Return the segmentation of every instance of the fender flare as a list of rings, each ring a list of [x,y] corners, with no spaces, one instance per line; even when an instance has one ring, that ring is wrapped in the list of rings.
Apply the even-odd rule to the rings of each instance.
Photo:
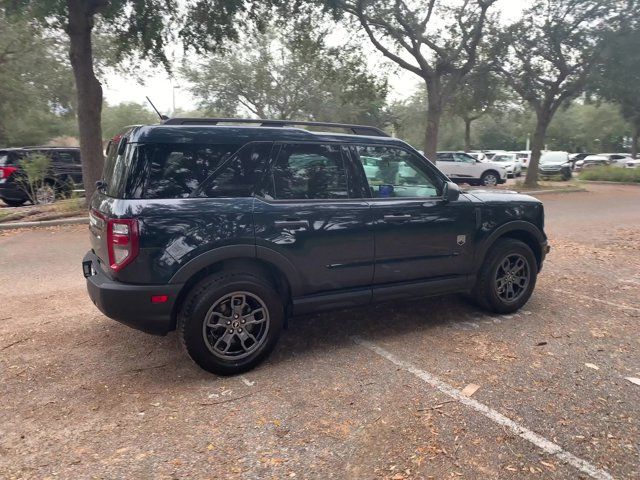
[[[243,245],[231,245],[215,248],[192,259],[178,269],[168,282],[171,284],[184,284],[198,272],[203,269],[225,260],[238,259],[258,260],[271,265],[279,270],[286,278],[289,284],[292,296],[300,295],[300,290],[302,285],[298,271],[290,261],[283,255],[267,247],[245,244]]]
[[[480,268],[489,250],[499,238],[510,232],[519,231],[523,231],[533,236],[541,246],[546,240],[545,236],[537,226],[529,222],[520,220],[515,220],[502,225],[492,232],[484,242],[477,249],[475,262],[476,270]]]

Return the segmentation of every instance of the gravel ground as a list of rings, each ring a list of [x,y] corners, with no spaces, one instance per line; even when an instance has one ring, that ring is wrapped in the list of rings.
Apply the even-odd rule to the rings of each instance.
[[[199,370],[180,348],[175,335],[154,338],[102,317],[87,297],[79,263],[89,244],[85,225],[0,232],[0,283],[2,287],[0,318],[0,478],[450,478],[640,478],[640,388],[625,377],[640,377],[640,187],[591,185],[586,193],[544,195],[548,229],[553,247],[532,300],[520,312],[509,316],[487,316],[457,296],[307,316],[293,321],[270,360],[254,371],[241,377],[219,378]],[[469,399],[458,392],[477,389]]]

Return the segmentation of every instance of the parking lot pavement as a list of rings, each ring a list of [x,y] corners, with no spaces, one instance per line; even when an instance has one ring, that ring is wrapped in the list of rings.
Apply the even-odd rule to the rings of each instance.
[[[589,186],[590,192],[543,196],[552,248],[533,299],[517,314],[505,316],[488,315],[455,296],[307,316],[293,321],[269,361],[242,377],[220,378],[201,371],[184,355],[174,335],[154,338],[102,317],[86,296],[79,262],[89,243],[83,226],[0,232],[0,282],[3,290],[0,317],[0,477],[15,478],[379,478],[638,478],[640,474],[640,387],[625,378],[640,377],[640,295],[640,187]],[[477,390],[469,397],[459,393]]]

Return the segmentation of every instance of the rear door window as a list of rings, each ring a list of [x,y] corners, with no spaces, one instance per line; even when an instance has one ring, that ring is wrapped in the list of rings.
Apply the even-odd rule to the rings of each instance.
[[[349,198],[345,165],[342,150],[339,145],[301,144],[290,144],[282,146],[275,164],[272,168],[270,185],[267,186],[267,197],[281,200],[304,199],[344,199]]]
[[[238,150],[239,146],[235,144],[213,145],[171,144],[155,144],[151,145],[141,145],[136,148],[137,154],[137,163],[143,167],[140,177],[144,179],[136,190],[133,196],[137,198],[160,199],[186,198],[197,192],[204,181]]]

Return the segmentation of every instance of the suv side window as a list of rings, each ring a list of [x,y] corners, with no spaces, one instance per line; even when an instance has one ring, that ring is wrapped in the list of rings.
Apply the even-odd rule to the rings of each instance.
[[[438,161],[449,162],[453,162],[454,160],[452,153],[446,152],[440,152],[442,153],[437,153],[437,159]]]
[[[376,146],[357,146],[356,149],[363,166],[368,183],[374,198],[401,197],[435,197],[440,196],[442,183],[441,179],[428,169],[420,158],[413,154],[398,147]]]
[[[218,169],[204,182],[193,196],[215,198],[246,197],[251,196],[256,186],[261,183],[272,146],[273,142],[256,142],[245,145],[241,150]]]
[[[270,184],[267,188],[267,196],[276,199],[336,199],[349,198],[344,160],[340,145],[298,144],[288,144],[282,146],[277,159],[271,170],[271,179]]]
[[[452,155],[453,157],[455,162],[464,163],[476,163],[475,159],[469,155],[460,153],[453,153]]]
[[[75,156],[72,152],[66,151],[59,151],[57,152],[56,153],[56,159],[62,163],[71,165],[75,165],[77,162],[77,160]]]
[[[150,144],[138,146],[137,151],[138,161],[143,163],[143,170],[139,177],[145,179],[144,185],[134,194],[134,198],[160,199],[185,198],[190,196],[197,191],[202,183],[233,154],[238,150],[239,145],[222,144],[218,145],[170,144]]]

